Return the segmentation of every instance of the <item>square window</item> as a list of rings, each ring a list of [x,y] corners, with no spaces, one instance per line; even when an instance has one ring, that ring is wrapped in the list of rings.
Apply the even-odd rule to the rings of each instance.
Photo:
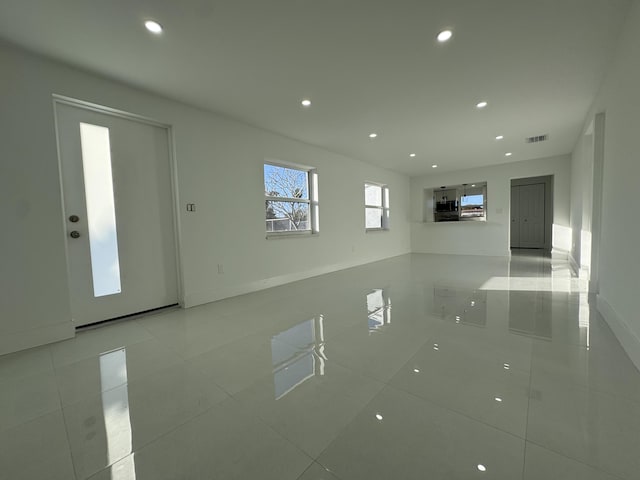
[[[266,230],[267,234],[299,233],[318,233],[318,225],[317,176],[315,170],[302,167],[292,167],[266,163],[264,163],[265,210]]]
[[[485,216],[484,206],[485,202],[484,193],[475,193],[470,194],[464,194],[460,199],[460,205],[461,209],[460,214],[461,218],[481,218]]]

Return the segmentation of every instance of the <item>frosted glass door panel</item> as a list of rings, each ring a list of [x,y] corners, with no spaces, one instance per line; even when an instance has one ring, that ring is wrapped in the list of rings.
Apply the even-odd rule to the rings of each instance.
[[[116,294],[121,292],[120,271],[113,186],[109,132],[109,128],[84,123],[80,123],[80,132],[87,215],[88,228],[94,297]]]

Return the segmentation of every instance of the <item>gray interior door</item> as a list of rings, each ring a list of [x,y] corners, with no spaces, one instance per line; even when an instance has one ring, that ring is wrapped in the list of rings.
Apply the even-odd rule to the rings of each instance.
[[[512,248],[536,248],[540,249],[545,248],[545,183],[538,183],[529,185],[512,186],[511,199],[512,202],[511,207],[512,216],[511,221],[511,244]]]
[[[511,189],[511,248],[520,248],[520,226],[519,221],[520,217],[519,206],[520,186],[512,186]]]

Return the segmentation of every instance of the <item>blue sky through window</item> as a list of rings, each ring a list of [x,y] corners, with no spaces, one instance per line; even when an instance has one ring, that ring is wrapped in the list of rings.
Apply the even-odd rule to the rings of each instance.
[[[264,164],[264,171],[265,193],[273,195],[273,191],[278,196],[293,198],[300,198],[309,199],[307,172],[295,169],[266,164]]]
[[[483,205],[484,202],[483,195],[479,194],[477,195],[470,195],[462,196],[461,199],[461,206],[463,207],[473,205]]]

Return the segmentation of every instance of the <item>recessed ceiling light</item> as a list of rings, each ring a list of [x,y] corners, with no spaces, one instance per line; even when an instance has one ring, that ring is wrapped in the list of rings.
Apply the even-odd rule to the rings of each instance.
[[[433,168],[438,168],[438,165],[437,164],[433,164],[432,167]]]
[[[416,154],[415,153],[411,153],[408,155],[412,158],[416,157]]]
[[[482,102],[477,103],[476,107],[480,109],[485,108],[488,104],[488,102],[484,101],[480,101]]]
[[[437,36],[437,40],[442,43],[443,43],[451,39],[453,34],[451,30],[442,30]]]
[[[470,186],[475,187],[476,187],[476,184],[473,184]]]
[[[495,400],[500,403],[501,401],[502,403],[502,398],[500,397],[495,397]]]
[[[499,135],[495,137],[496,140],[500,140],[504,139],[504,136],[503,135]]]
[[[378,412],[375,416],[377,420],[381,421],[383,418],[384,417],[380,414]]]
[[[485,472],[487,470],[485,466],[481,464],[478,464],[477,467],[478,470],[482,472]]]
[[[370,133],[369,136],[369,138],[373,138],[372,139],[377,137],[378,136],[377,133]]]
[[[506,155],[504,156],[508,157],[512,156],[512,153],[510,152],[508,152],[504,154]]]
[[[158,22],[151,20],[147,20],[144,24],[147,30],[155,34],[159,34],[163,32],[163,28]]]
[[[311,105],[311,101],[308,99],[304,99],[301,101],[301,105],[305,107],[309,107]]]

